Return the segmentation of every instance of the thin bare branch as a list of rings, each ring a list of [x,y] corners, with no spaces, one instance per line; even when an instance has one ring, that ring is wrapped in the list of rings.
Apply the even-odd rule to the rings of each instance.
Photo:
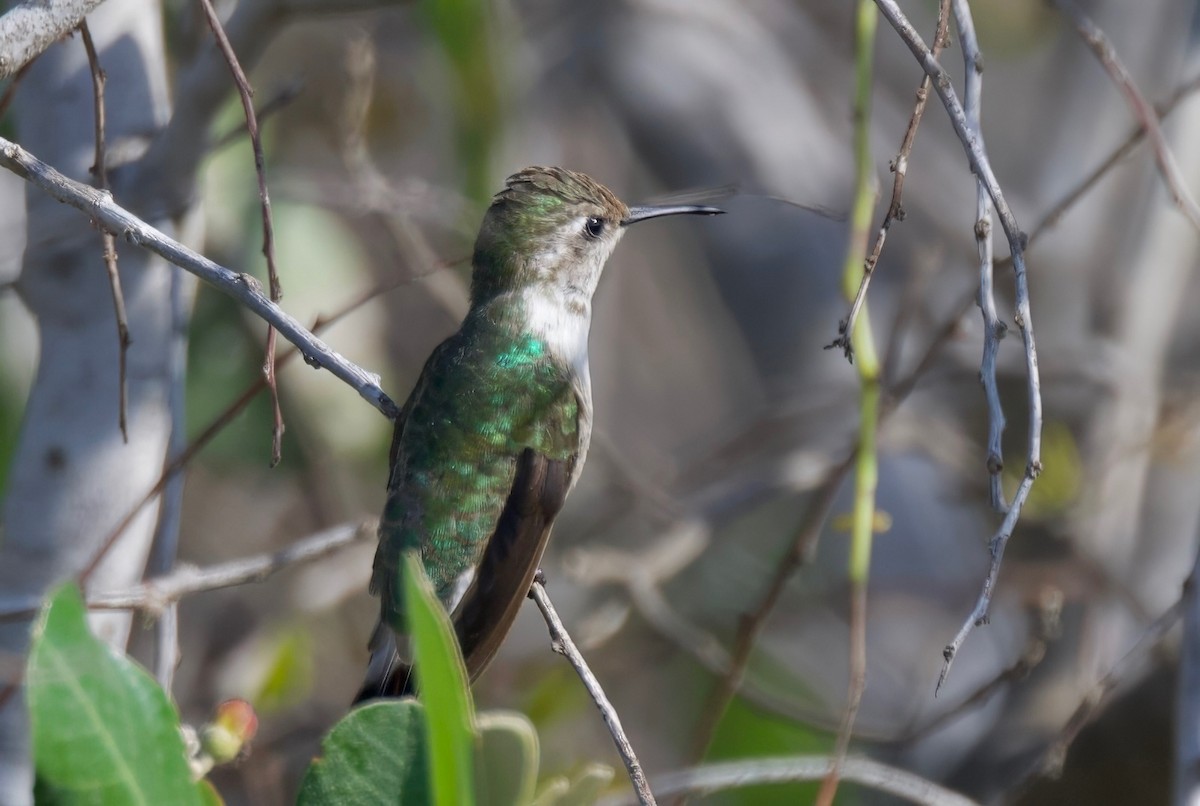
[[[629,777],[641,806],[652,806],[656,801],[642,768],[620,722],[619,716],[562,623],[544,587],[544,580],[539,572],[529,593],[546,621],[554,651],[566,657],[573,667],[602,715],[627,770]]]
[[[839,336],[826,349],[838,346],[842,348],[848,360],[854,360],[850,337],[855,321],[864,302],[870,282],[881,255],[892,222],[904,220],[905,215],[902,204],[903,192],[909,161],[917,132],[927,104],[930,81],[929,75],[924,75],[916,91],[916,101],[898,152],[891,165],[894,176],[891,198],[871,251],[864,264],[863,276],[847,317],[839,323]],[[933,47],[935,58],[945,46],[949,16],[950,0],[940,0]]]
[[[300,95],[304,88],[304,81],[298,78],[281,85],[268,99],[262,106],[256,109],[256,118],[261,123],[291,105]],[[247,127],[244,123],[230,129],[215,139],[210,149],[215,152],[222,149],[238,141],[243,135],[247,134]]]
[[[266,178],[265,156],[253,102],[253,91],[212,4],[212,0],[199,0],[218,46],[230,69],[242,103],[247,130],[252,144],[260,199],[263,233],[263,253],[267,263],[270,299],[277,304],[283,295],[277,269],[274,241],[272,208]],[[273,416],[271,467],[277,466],[281,459],[282,437],[285,428],[281,411],[275,370],[276,330],[268,324],[264,363],[262,369],[271,397]]]
[[[1029,233],[1028,241],[1031,246],[1108,173],[1114,167],[1134,150],[1146,135],[1147,129],[1140,125],[1134,125],[1124,142],[1120,145],[1086,177],[1060,199]],[[1155,106],[1155,112],[1160,121],[1166,119],[1182,102],[1200,89],[1200,76],[1196,76],[1177,87],[1166,101]]]
[[[1003,490],[1003,437],[1006,421],[999,395],[996,366],[1000,343],[1007,331],[1007,325],[997,316],[994,289],[993,230],[991,201],[982,180],[977,180],[976,218],[974,228],[979,260],[979,279],[978,304],[984,321],[984,342],[979,379],[984,389],[988,416],[988,433],[986,466],[988,474],[991,507],[1002,514],[1008,509]],[[977,137],[982,141],[981,111],[983,62],[969,9],[964,0],[953,0],[953,10],[964,62],[964,109],[968,124]]]
[[[1161,127],[1157,113],[1138,88],[1107,37],[1091,18],[1070,0],[1051,0],[1052,4],[1070,21],[1084,41],[1095,54],[1123,94],[1148,137],[1161,175],[1175,203],[1196,229],[1200,231],[1200,208],[1188,189]]]
[[[117,329],[119,353],[118,369],[119,375],[119,425],[124,442],[128,443],[127,414],[127,359],[130,337],[124,299],[117,264],[115,240],[111,232],[101,229],[103,256],[113,301]],[[85,47],[92,78],[94,101],[95,156],[91,171],[96,178],[96,186],[103,191],[109,191],[106,157],[104,92],[106,81],[106,75],[100,63],[86,19],[80,23],[79,31]]]
[[[360,540],[375,536],[378,522],[366,521],[355,524],[343,524],[302,539],[279,551],[251,556],[203,568],[181,565],[168,575],[148,580],[127,590],[97,593],[88,598],[88,607],[92,609],[135,609],[154,616],[161,615],[168,606],[191,594],[261,581],[289,566],[315,561]]]
[[[987,622],[991,599],[1001,566],[1005,548],[1033,483],[1034,477],[1026,474],[1018,487],[1010,507],[1003,520],[999,529],[989,542],[990,564],[981,592],[974,607],[954,638],[945,648],[943,652],[944,663],[935,688],[935,694],[940,690],[946,679],[958,650],[973,629]]]
[[[263,294],[259,283],[253,277],[219,265],[170,238],[115,203],[110,195],[69,179],[16,144],[0,137],[0,165],[33,183],[60,201],[79,209],[101,225],[127,241],[160,255],[170,262],[194,274],[243,305],[274,327],[299,349],[310,366],[327,369],[390,419],[394,419],[400,409],[379,387],[377,377],[352,363],[330,348]]]
[[[1026,367],[1029,419],[1025,473],[1001,526],[990,542],[992,561],[975,608],[954,639],[943,651],[945,661],[938,685],[944,681],[958,649],[972,629],[985,621],[1004,549],[1031,486],[1041,471],[1042,404],[1039,371],[1024,254],[1027,239],[1020,229],[991,167],[983,139],[970,125],[948,75],[893,0],[875,0],[876,4],[933,81],[933,86],[947,111],[952,125],[964,147],[972,171],[985,186],[1001,222],[1009,247],[1015,279],[1016,302],[1014,320],[1022,335]],[[964,18],[970,19],[969,7],[963,5]]]

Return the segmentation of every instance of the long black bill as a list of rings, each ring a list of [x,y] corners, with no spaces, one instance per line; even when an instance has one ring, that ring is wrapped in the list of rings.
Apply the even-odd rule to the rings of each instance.
[[[690,205],[657,205],[653,206],[638,206],[629,208],[629,214],[620,223],[622,227],[638,222],[662,216],[679,215],[713,215],[724,214],[724,210],[714,207]]]

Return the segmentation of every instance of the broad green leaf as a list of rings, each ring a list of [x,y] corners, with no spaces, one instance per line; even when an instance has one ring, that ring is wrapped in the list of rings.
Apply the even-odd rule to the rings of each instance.
[[[177,714],[161,689],[145,671],[97,639],[89,632],[82,598],[73,583],[58,588],[42,615],[34,633],[27,680],[35,765],[41,791],[56,804],[201,804],[199,790],[191,777]]]
[[[404,604],[416,665],[417,683],[427,716],[431,779],[435,803],[439,806],[472,806],[474,799],[473,785],[475,736],[473,706],[465,668],[450,619],[435,594],[417,554],[410,551],[404,557]]]
[[[532,802],[536,783],[539,760],[539,745],[537,733],[529,719],[518,712],[493,711],[480,714],[478,718],[479,750],[476,759],[476,792],[482,806],[507,806],[511,804],[527,804]]]
[[[327,804],[384,805],[427,806],[433,802],[428,781],[428,759],[424,710],[420,703],[410,698],[399,700],[379,700],[355,709],[338,723],[322,743],[323,756],[311,764],[303,781],[297,802],[298,806],[323,806]]]

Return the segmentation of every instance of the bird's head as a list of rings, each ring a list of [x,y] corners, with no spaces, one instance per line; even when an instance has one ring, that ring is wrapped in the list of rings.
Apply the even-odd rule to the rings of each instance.
[[[607,260],[629,224],[660,216],[680,214],[718,214],[721,209],[689,205],[628,207],[611,190],[584,174],[557,167],[529,167],[507,178],[505,188],[495,195],[484,219],[475,247],[472,304],[478,304],[505,293],[538,286],[570,303],[588,306]]]

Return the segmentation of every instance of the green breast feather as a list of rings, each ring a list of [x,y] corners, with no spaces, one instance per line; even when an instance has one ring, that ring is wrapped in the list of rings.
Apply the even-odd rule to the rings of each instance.
[[[578,451],[578,405],[567,371],[551,359],[542,340],[526,333],[512,338],[486,319],[474,326],[470,321],[433,353],[407,404],[380,531],[380,543],[375,562],[371,591],[381,595],[384,617],[394,629],[404,630],[399,558],[406,549],[418,549],[437,592],[448,607],[460,575],[478,563],[512,487],[518,455],[527,447],[558,461],[568,459]]]

